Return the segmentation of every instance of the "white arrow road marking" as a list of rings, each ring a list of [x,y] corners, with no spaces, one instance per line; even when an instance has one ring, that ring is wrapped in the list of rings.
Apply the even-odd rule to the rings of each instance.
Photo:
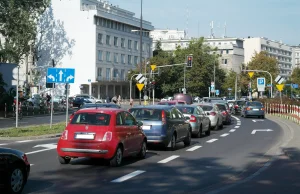
[[[51,73],[48,77],[48,78],[53,80],[54,82],[55,80],[55,78]]]
[[[253,130],[251,134],[255,134],[257,132],[262,131],[269,132],[274,130],[270,129],[256,129],[254,130]]]
[[[117,183],[123,182],[136,176],[145,172],[147,171],[136,170],[138,171],[135,171],[131,173],[121,177],[110,182]]]
[[[47,149],[38,150],[26,153],[26,155],[28,155],[32,154],[46,151],[56,149],[57,147],[57,145],[53,143],[54,144],[42,144],[34,146],[33,148],[42,147]]]
[[[24,140],[20,141],[16,141],[16,143],[21,143],[32,142],[34,140]]]
[[[218,140],[219,139],[212,139],[205,142],[209,143],[212,143]]]
[[[62,81],[62,77],[63,73],[62,70],[60,70],[59,75],[59,81]]]
[[[228,132],[235,132],[236,129],[232,129]]]
[[[225,137],[229,135],[229,133],[226,133],[219,136],[224,137]]]
[[[159,163],[166,163],[179,157],[178,155],[175,155],[171,156],[165,159],[158,162]]]
[[[254,122],[263,121],[265,120],[252,120]]]
[[[236,126],[233,128],[239,128],[241,126]]]
[[[187,151],[193,151],[202,147],[203,146],[195,146],[193,147],[186,150]]]
[[[71,75],[67,77],[66,80],[67,81],[69,81],[73,79],[74,77]]]
[[[2,143],[4,144],[0,144],[0,146],[4,146],[9,144]]]

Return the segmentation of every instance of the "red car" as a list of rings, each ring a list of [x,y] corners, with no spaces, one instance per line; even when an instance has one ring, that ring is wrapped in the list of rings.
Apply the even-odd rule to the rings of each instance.
[[[77,111],[70,122],[67,126],[58,142],[57,149],[58,157],[60,164],[68,164],[72,158],[84,157],[97,158],[103,158],[109,160],[111,166],[120,166],[123,158],[124,157],[132,155],[136,155],[141,158],[146,158],[147,143],[147,139],[141,127],[144,124],[141,122],[137,122],[133,116],[128,112],[120,109],[106,108],[90,108],[88,109],[84,109]]]

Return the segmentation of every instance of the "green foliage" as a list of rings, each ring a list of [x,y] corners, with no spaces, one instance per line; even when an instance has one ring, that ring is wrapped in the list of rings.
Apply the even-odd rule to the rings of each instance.
[[[28,53],[30,48],[29,42],[35,39],[36,35],[36,23],[39,17],[50,4],[50,0],[28,0],[24,1],[20,0],[6,0],[4,1],[0,1],[0,35],[4,36],[4,41],[0,43],[0,62],[19,63],[23,55]]]
[[[300,68],[298,67],[294,69],[292,73],[291,78],[292,82],[297,84],[300,85]]]
[[[232,70],[228,72],[226,76],[226,78],[222,86],[222,88],[226,95],[230,95],[229,94],[228,88],[231,88],[232,89],[230,93],[231,93],[231,96],[234,95],[235,91],[235,84],[237,73]]]

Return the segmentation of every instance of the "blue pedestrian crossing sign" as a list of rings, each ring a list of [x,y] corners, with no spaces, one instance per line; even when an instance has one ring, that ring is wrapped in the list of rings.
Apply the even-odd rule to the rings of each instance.
[[[75,69],[71,68],[48,68],[47,71],[47,78],[46,82],[49,83],[74,83],[75,75]]]

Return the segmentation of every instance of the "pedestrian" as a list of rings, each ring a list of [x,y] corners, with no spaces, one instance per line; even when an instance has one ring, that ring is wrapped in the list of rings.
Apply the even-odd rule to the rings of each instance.
[[[118,99],[118,103],[121,107],[121,96],[119,94]]]
[[[117,98],[116,94],[112,99],[112,102],[116,104],[118,99]]]
[[[106,103],[110,103],[110,99],[108,95],[106,98]]]

